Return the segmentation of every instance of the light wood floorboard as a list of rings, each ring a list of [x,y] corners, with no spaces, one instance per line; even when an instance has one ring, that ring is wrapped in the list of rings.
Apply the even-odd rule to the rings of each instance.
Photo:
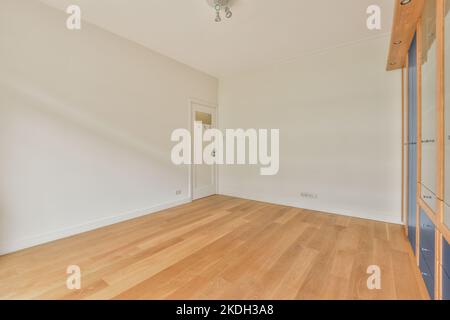
[[[427,297],[401,226],[222,196],[213,196],[189,204],[71,237],[0,257],[0,299],[421,299]],[[68,265],[79,265],[82,271],[81,290],[69,291],[66,286],[66,270]],[[368,276],[367,269],[371,264],[381,267],[382,290],[369,290],[366,284]]]

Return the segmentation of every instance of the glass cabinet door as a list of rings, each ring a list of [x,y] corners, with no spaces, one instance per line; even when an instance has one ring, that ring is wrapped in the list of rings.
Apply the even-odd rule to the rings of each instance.
[[[404,104],[403,111],[403,157],[403,185],[402,192],[403,190],[402,201],[402,217],[404,222],[406,222],[406,218],[408,214],[408,174],[409,148],[408,150],[409,138],[408,134],[409,124],[408,111],[409,107],[407,103],[408,103],[408,68],[402,69],[403,85],[403,100]]]
[[[444,24],[445,28],[444,61],[445,68],[444,71],[445,82],[444,98],[445,104],[444,108],[445,134],[444,140],[445,146],[445,154],[444,152],[445,159],[444,170],[445,174],[444,181],[445,188],[444,199],[445,204],[444,207],[444,223],[450,230],[450,13],[449,15],[450,7],[450,0],[445,0],[445,17]]]
[[[421,54],[422,76],[422,108],[421,117],[422,133],[421,140],[422,144],[421,163],[421,197],[435,213],[437,202],[436,194],[437,174],[437,155],[436,132],[436,122],[437,124],[436,111],[437,94],[436,79],[437,75],[436,70],[436,51],[437,47],[436,32],[436,0],[426,0],[421,22],[421,36],[422,50]]]

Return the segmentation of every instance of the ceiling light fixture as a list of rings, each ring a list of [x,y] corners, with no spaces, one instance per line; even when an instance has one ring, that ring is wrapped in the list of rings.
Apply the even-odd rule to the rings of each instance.
[[[233,16],[233,14],[230,8],[230,4],[233,0],[207,0],[208,4],[214,8],[216,12],[215,22],[222,22],[221,13],[223,10],[226,18],[229,19]]]
[[[232,13],[229,7],[227,7],[225,8],[226,18],[228,18],[228,19],[232,17]]]
[[[220,13],[221,8],[220,5],[217,5],[215,6],[216,14],[215,22],[221,22],[221,18]]]

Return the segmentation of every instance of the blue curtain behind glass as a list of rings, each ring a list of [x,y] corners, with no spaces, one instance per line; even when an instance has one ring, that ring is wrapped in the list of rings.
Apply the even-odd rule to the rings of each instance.
[[[416,247],[416,204],[417,176],[417,67],[416,36],[414,36],[409,52],[408,83],[408,139],[407,143],[409,144],[408,153],[408,236],[415,253]]]

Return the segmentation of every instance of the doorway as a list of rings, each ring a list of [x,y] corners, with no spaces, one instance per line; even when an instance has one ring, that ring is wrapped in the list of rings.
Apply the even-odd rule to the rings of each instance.
[[[192,199],[195,200],[213,195],[217,193],[217,165],[197,164],[193,161],[191,166],[192,176],[191,188],[192,192]],[[206,129],[216,128],[217,124],[217,111],[215,107],[201,103],[191,101],[191,129],[192,143],[191,141],[192,150],[194,150],[194,126],[196,122],[201,125],[204,133]],[[203,142],[202,145],[203,149],[209,142]]]

